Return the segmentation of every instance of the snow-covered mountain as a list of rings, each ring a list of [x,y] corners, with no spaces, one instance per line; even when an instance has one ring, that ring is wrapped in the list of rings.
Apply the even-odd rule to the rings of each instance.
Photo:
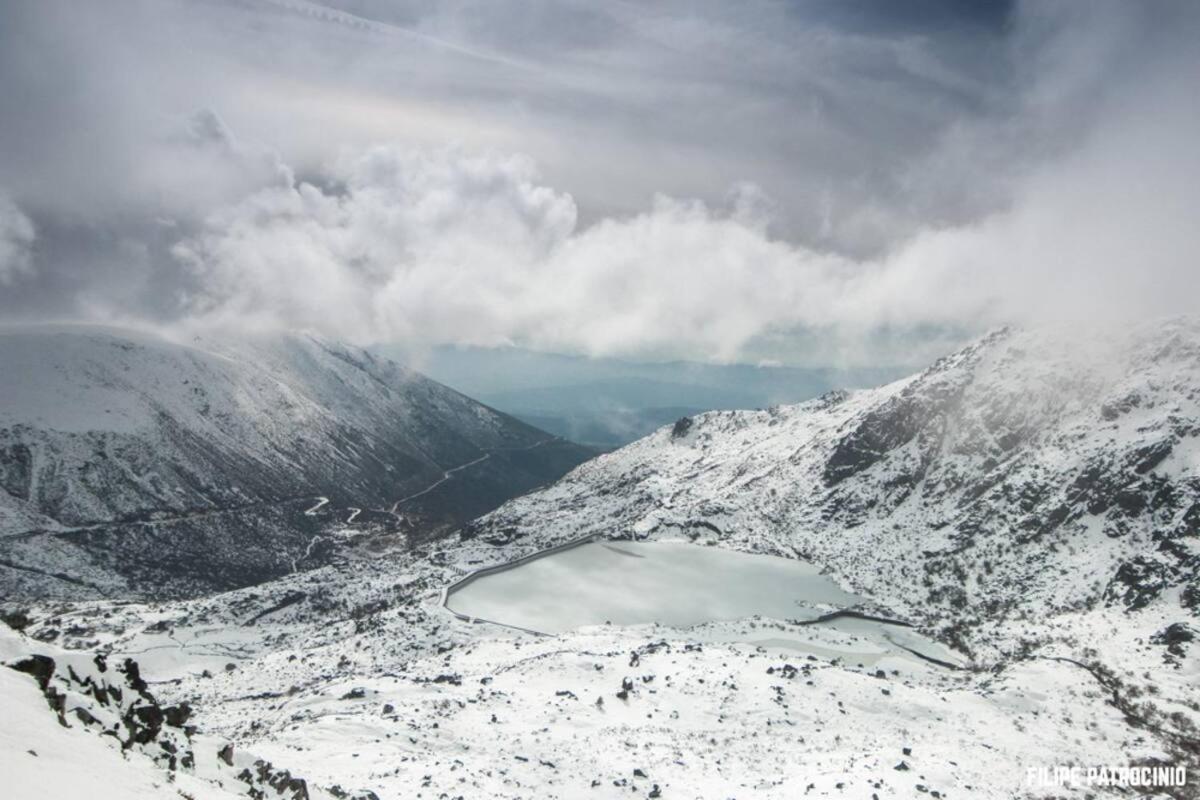
[[[1021,612],[1041,614],[1113,603],[1136,609],[1160,598],[1193,615],[1200,607],[1200,320],[1183,319],[1109,335],[1066,331],[998,331],[907,379],[871,391],[834,392],[807,403],[763,411],[713,412],[684,419],[624,449],[589,462],[545,490],[514,500],[471,526],[469,534],[495,540],[546,542],[591,533],[640,539],[682,535],[732,548],[812,559],[856,590],[909,615],[960,627]]]
[[[145,333],[79,326],[32,326],[0,329],[0,581],[6,592],[40,596],[136,596],[194,594],[253,583],[328,560],[339,537],[373,535],[409,543],[434,537],[517,494],[553,480],[589,454],[382,358],[315,337],[272,335],[172,341]]]
[[[1188,782],[1144,795],[1194,799],[1200,755],[1200,646],[1196,645],[1200,406],[1200,322],[1186,319],[1105,335],[1063,331],[999,331],[908,379],[883,387],[760,412],[714,412],[683,420],[621,450],[585,463],[551,486],[510,501],[450,537],[378,558],[369,541],[351,541],[335,563],[245,589],[170,604],[60,603],[5,607],[10,626],[0,654],[8,665],[59,664],[41,692],[53,710],[62,701],[73,735],[94,729],[69,711],[75,704],[104,722],[123,710],[95,709],[95,655],[112,665],[136,662],[158,708],[188,707],[194,732],[161,729],[169,744],[196,754],[195,766],[177,766],[179,782],[248,795],[257,789],[213,762],[215,746],[251,763],[245,778],[301,775],[311,796],[559,798],[1021,798],[1131,796],[1129,788],[1048,784],[1036,771],[1060,767],[1183,766]],[[878,650],[854,628],[808,626],[791,619],[746,618],[685,627],[600,625],[541,637],[446,612],[442,590],[471,570],[505,563],[589,533],[613,539],[689,540],[712,547],[805,558],[869,602],[863,610],[908,620],[957,651],[960,668]],[[21,774],[37,773],[36,757],[17,752]],[[26,681],[21,713],[33,714]]]

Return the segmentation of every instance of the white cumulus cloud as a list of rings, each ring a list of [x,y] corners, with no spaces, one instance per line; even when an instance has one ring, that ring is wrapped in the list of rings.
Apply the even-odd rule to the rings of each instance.
[[[35,230],[31,221],[11,199],[0,193],[0,285],[8,285],[33,271],[32,248],[35,237]]]

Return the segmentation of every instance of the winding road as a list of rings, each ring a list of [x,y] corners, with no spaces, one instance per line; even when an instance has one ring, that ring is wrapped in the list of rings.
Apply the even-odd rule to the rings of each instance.
[[[326,496],[296,496],[276,500],[260,501],[223,508],[204,509],[142,520],[110,521],[78,526],[66,526],[55,529],[36,529],[0,536],[0,540],[11,542],[24,541],[37,536],[59,536],[141,525],[167,525],[249,510],[254,508],[278,506],[305,500],[316,502],[303,512],[306,516],[316,516],[321,509],[331,502]],[[388,512],[399,519],[398,509],[402,505],[430,493],[462,471],[488,460],[495,454],[502,452],[519,452],[532,450],[554,441],[560,437],[550,437],[525,446],[492,448],[477,458],[443,471],[441,477],[422,490],[395,501]],[[64,574],[46,571],[5,559],[0,561],[0,566],[42,575],[82,585],[90,585]],[[298,564],[310,557],[314,546],[322,537],[318,534],[310,540],[303,555],[291,560],[292,572],[297,571]],[[349,516],[344,524],[353,524],[363,509],[351,507]]]
[[[431,492],[439,486],[452,478],[453,474],[482,462],[490,458],[491,453],[485,453],[484,455],[472,461],[448,470],[444,471],[442,477],[431,485],[420,491],[395,501],[391,509],[391,513],[395,514],[398,507],[402,504],[425,495]]]
[[[453,479],[457,473],[488,460],[495,454],[501,452],[519,452],[532,450],[555,440],[559,437],[550,437],[526,446],[507,448],[495,448],[485,451],[484,454],[472,460],[443,471],[441,477],[423,489],[395,501],[388,512],[398,520],[403,519],[398,511],[400,506],[430,493],[446,482]],[[310,557],[314,546],[323,537],[318,534],[310,540],[303,554],[291,561],[293,574],[298,571],[298,565]],[[318,497],[316,504],[304,512],[306,515],[313,516],[330,501],[325,497]],[[364,509],[353,507],[349,507],[350,514],[343,524],[353,524]]]
[[[317,498],[318,502],[303,513],[307,516],[314,516],[320,508],[329,503],[329,498],[322,496]]]
[[[493,454],[501,452],[518,452],[532,450],[555,440],[559,437],[551,437],[527,446],[508,448],[494,448],[487,451],[481,457],[444,471],[441,478],[422,490],[398,500],[392,506],[389,513],[396,515],[399,506],[429,493],[452,478],[454,474],[490,459]]]

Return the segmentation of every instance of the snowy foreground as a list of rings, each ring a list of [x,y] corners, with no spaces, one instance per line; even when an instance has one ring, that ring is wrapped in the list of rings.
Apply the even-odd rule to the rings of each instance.
[[[554,485],[511,502],[430,550],[349,547],[332,565],[235,592],[159,606],[99,601],[29,608],[1,638],[0,659],[33,675],[4,672],[4,702],[19,718],[6,724],[0,757],[25,796],[72,797],[80,770],[90,770],[119,797],[221,796],[405,798],[763,798],[1195,796],[1200,745],[1200,646],[1196,642],[1200,445],[1200,329],[1187,320],[1112,343],[1089,363],[1029,334],[1000,333],[910,379],[881,389],[769,411],[703,414],[578,468]],[[879,647],[866,633],[759,618],[681,628],[603,625],[542,637],[455,617],[441,606],[442,590],[466,573],[593,533],[628,540],[685,540],[715,548],[806,558],[845,590],[864,598],[862,611],[910,620],[954,652],[964,668],[953,669]],[[1039,783],[1037,770],[1140,765],[1186,766],[1189,785],[1152,790]],[[55,663],[42,692],[35,678],[46,657]],[[77,751],[79,768],[62,767]]]
[[[69,713],[77,706],[100,718],[94,702],[67,673],[51,680],[65,694],[69,731],[54,723],[32,680],[10,675],[3,687],[41,726],[10,732],[2,752],[40,792],[23,796],[66,796],[77,770],[47,770],[39,758],[81,753],[80,769],[120,772],[130,781],[171,786],[192,797],[195,775],[233,794],[252,787],[218,757],[226,742],[248,768],[261,759],[304,779],[310,797],[368,790],[380,797],[742,797],[983,797],[1048,796],[1026,784],[1027,768],[1062,764],[1101,765],[1176,759],[1171,742],[1126,718],[1129,708],[1113,706],[1110,686],[1084,667],[1050,659],[1093,651],[1093,660],[1124,667],[1109,679],[1135,708],[1152,699],[1156,717],[1174,710],[1193,716],[1199,664],[1194,656],[1165,665],[1163,650],[1131,632],[1166,626],[1163,611],[1101,611],[987,632],[999,641],[1037,640],[1037,657],[996,657],[986,669],[950,670],[908,657],[869,658],[834,661],[793,651],[727,641],[781,635],[772,623],[725,624],[689,630],[599,627],[557,637],[534,637],[454,620],[440,610],[423,574],[400,575],[359,565],[354,579],[329,569],[290,579],[282,585],[169,608],[92,606],[35,624],[30,632],[43,639],[52,625],[73,649],[84,643],[136,659],[159,704],[191,704],[195,768],[179,767],[172,785],[157,739],[121,758],[120,743]],[[77,666],[92,657],[7,633],[3,643],[8,664],[34,651]],[[843,653],[857,644],[843,635],[815,632],[813,644]],[[297,592],[306,600],[246,623]],[[296,609],[316,604],[320,615]]]

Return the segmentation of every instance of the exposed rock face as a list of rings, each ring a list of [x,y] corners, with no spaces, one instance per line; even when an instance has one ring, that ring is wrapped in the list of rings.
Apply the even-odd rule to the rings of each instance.
[[[186,595],[250,584],[327,561],[333,551],[325,532],[360,508],[356,523],[415,541],[435,537],[519,493],[557,478],[590,453],[481,405],[418,374],[363,351],[310,337],[268,337],[238,341],[196,340],[183,345],[141,333],[84,327],[32,327],[0,330],[0,542],[0,584],[10,596]]]
[[[919,455],[907,471],[897,477],[897,482],[910,486],[920,481],[931,460],[932,452],[946,434],[946,421],[959,405],[980,354],[989,342],[1004,337],[1002,331],[975,346],[939,362],[922,375],[923,380],[915,382],[870,410],[856,421],[854,429],[839,439],[826,460],[823,473],[825,483],[831,487],[867,470],[914,441]]]
[[[58,653],[56,657],[42,653],[32,653],[7,665],[13,669],[31,675],[64,727],[80,724],[100,735],[111,736],[119,741],[123,750],[136,749],[169,770],[190,767],[195,763],[190,741],[195,730],[185,725],[191,709],[185,704],[165,707],[159,704],[140,677],[136,662],[127,659],[118,669],[110,669],[105,659],[99,656],[89,662],[79,654]]]
[[[1177,622],[1168,626],[1154,635],[1150,640],[1156,644],[1165,645],[1168,651],[1176,657],[1183,657],[1187,651],[1187,648],[1197,639],[1197,633],[1195,628],[1187,623]]]

